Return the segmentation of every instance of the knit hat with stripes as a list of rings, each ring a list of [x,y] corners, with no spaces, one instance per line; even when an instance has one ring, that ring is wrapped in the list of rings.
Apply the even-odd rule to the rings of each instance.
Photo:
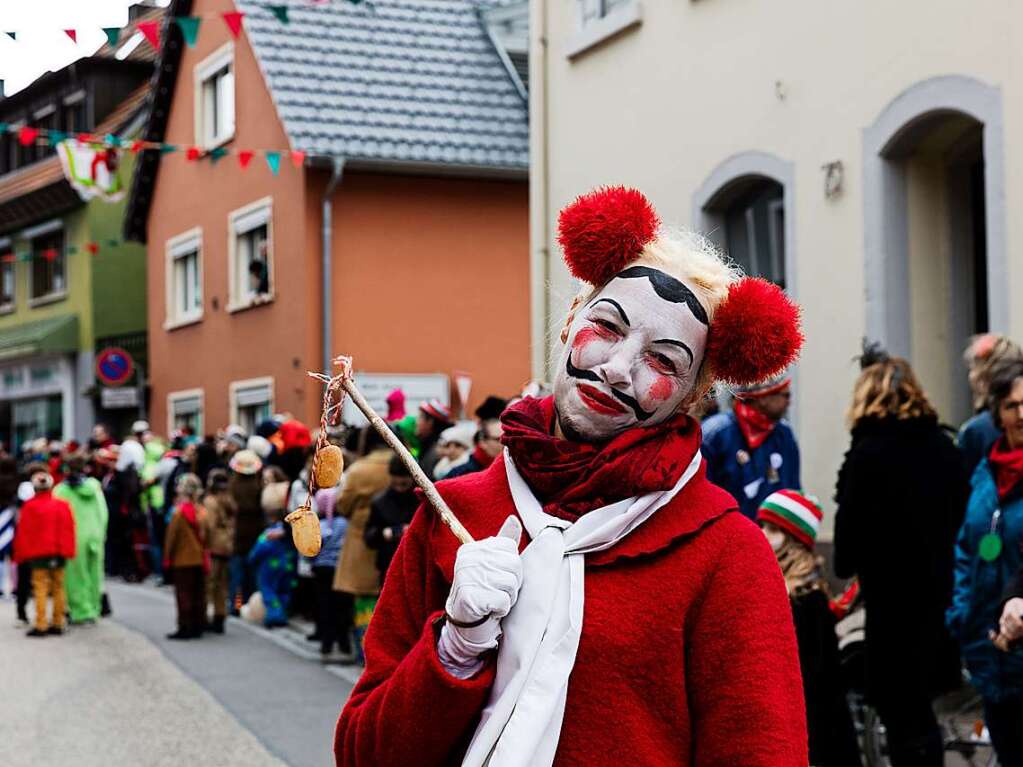
[[[822,517],[822,511],[816,500],[803,495],[795,490],[781,490],[771,494],[761,503],[757,515],[757,522],[769,522],[788,533],[805,546],[812,549],[819,530]]]

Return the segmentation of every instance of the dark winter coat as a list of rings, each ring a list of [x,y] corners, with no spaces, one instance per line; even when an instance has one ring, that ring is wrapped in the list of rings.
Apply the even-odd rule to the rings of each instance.
[[[837,508],[834,539],[834,569],[841,579],[858,575],[866,607],[867,694],[872,700],[887,699],[896,689],[908,686],[936,695],[959,683],[959,651],[945,627],[944,612],[951,602],[954,542],[966,507],[968,484],[959,452],[934,419],[863,419],[852,431],[852,441],[839,474],[836,494]]]
[[[247,475],[232,472],[229,481],[228,490],[235,503],[237,509],[235,521],[234,554],[242,557],[247,556],[266,526],[261,500],[262,490],[262,481],[259,474]]]
[[[986,700],[996,703],[1023,701],[1023,654],[1002,652],[990,641],[989,632],[997,627],[1002,608],[1002,595],[1023,564],[1023,493],[1019,487],[1000,503],[994,477],[988,463],[985,459],[978,466],[972,478],[972,489],[966,514],[956,545],[955,587],[952,604],[947,613],[948,626],[962,645],[962,655],[971,676],[971,682]],[[1001,554],[991,562],[979,556],[979,545],[982,538],[993,530],[1002,540]],[[994,516],[999,509],[1001,513],[996,522]]]
[[[390,487],[372,499],[369,519],[364,534],[365,544],[376,551],[376,564],[381,576],[381,583],[400,542],[406,526],[410,523],[419,503],[415,492],[397,493]],[[385,538],[385,530],[390,530],[390,538]]]
[[[963,456],[967,477],[971,477],[978,464],[989,455],[994,444],[1001,433],[995,424],[990,411],[985,410],[973,416],[964,423],[957,436],[957,444]]]
[[[800,490],[800,453],[792,430],[786,422],[779,422],[764,442],[753,451],[749,448],[733,412],[713,416],[702,423],[703,435],[702,451],[707,462],[707,479],[730,493],[738,502],[740,511],[750,519],[754,519],[761,502],[774,491],[785,489]],[[743,459],[738,458],[740,453],[744,453]]]
[[[842,679],[834,616],[829,608],[827,595],[818,589],[791,598],[806,705],[810,763],[816,767],[861,767],[858,746]]]

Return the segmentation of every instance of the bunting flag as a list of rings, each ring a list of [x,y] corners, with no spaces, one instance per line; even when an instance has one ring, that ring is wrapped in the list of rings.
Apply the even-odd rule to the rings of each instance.
[[[290,154],[293,165],[297,168],[301,168],[303,165],[307,154],[303,151],[293,150]]]
[[[290,23],[288,15],[288,5],[270,5],[266,7],[281,23],[286,25]]]
[[[200,149],[195,146],[189,146],[186,151],[186,160],[191,161],[195,161],[199,159],[201,155]]]
[[[276,151],[266,151],[265,156],[266,162],[273,176],[277,176],[280,169],[280,152]]]
[[[180,29],[187,46],[193,48],[197,40],[199,28],[201,20],[199,17],[192,16],[174,17],[175,22]]]
[[[137,245],[139,244],[116,238],[101,239],[92,237],[79,247],[73,244],[65,246],[62,251],[56,248],[52,248],[36,252],[31,250],[16,252],[12,250],[6,252],[0,251],[0,262],[8,263],[21,262],[30,262],[35,259],[39,258],[52,262],[62,255],[66,257],[79,254],[88,254],[95,257],[107,249],[114,249],[124,245]]]
[[[160,51],[160,36],[159,21],[150,20],[148,21],[142,21],[137,24],[137,29],[145,38],[155,50]]]
[[[64,32],[73,42],[77,44],[77,33],[75,29],[65,29]]]
[[[233,38],[237,39],[240,33],[242,25],[242,20],[245,15],[241,12],[234,11],[230,12],[225,12],[221,14],[223,19],[227,26]]]
[[[34,143],[40,134],[40,129],[28,126],[25,126],[18,129],[18,141],[23,146],[28,146]]]
[[[17,40],[17,36],[16,32],[12,31],[8,31],[4,33],[12,40],[15,41]]]
[[[238,153],[238,161],[240,166],[243,170],[247,168],[251,161],[254,155],[254,152],[250,150],[240,150]]]
[[[103,31],[107,38],[107,44],[111,47],[116,47],[118,43],[120,35],[120,27],[102,27]]]
[[[222,158],[228,154],[228,150],[223,147],[215,147],[208,153],[212,163],[214,164]]]

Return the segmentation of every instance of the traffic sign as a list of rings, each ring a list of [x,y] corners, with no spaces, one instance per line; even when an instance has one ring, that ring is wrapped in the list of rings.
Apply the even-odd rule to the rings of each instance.
[[[113,347],[102,350],[97,356],[95,364],[96,374],[100,381],[109,386],[120,386],[125,384],[131,377],[134,371],[134,362],[129,353],[120,348]]]

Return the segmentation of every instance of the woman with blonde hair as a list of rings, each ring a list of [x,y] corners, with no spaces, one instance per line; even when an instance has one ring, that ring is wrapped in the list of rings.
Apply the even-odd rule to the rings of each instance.
[[[951,602],[954,543],[968,494],[967,479],[960,454],[939,424],[935,410],[906,359],[889,357],[878,345],[866,345],[848,416],[853,438],[838,477],[834,551],[835,573],[842,578],[858,576],[866,606],[866,634],[867,696],[885,724],[892,767],[943,765],[942,738],[931,704],[933,698],[959,682],[959,652],[944,626],[944,611]]]

